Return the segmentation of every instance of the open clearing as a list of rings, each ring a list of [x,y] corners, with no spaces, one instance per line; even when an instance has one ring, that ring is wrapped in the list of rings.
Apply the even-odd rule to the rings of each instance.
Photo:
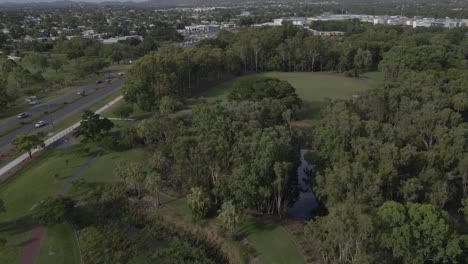
[[[367,73],[363,79],[350,78],[335,74],[330,73],[306,72],[268,72],[257,75],[275,78],[287,81],[296,88],[298,94],[304,103],[303,109],[299,115],[299,119],[313,119],[317,117],[321,108],[326,104],[326,99],[346,99],[358,94],[377,85],[380,81],[380,73]],[[204,97],[219,99],[225,99],[236,79],[222,83],[199,94]]]

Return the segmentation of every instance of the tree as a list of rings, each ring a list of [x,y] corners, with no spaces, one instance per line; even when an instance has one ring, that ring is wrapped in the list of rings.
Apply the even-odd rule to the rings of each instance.
[[[370,51],[366,50],[358,49],[354,58],[354,64],[356,71],[356,75],[359,76],[359,73],[369,69],[372,63],[372,55]]]
[[[146,176],[146,172],[139,163],[131,162],[127,162],[125,161],[118,164],[113,173],[119,178],[123,180],[126,184],[131,186],[137,193],[138,198],[142,197],[141,196],[141,187],[145,180]]]
[[[171,113],[173,113],[180,108],[182,104],[176,99],[172,97],[168,96],[165,96],[161,98],[160,103],[159,112],[163,115],[167,115]]]
[[[188,205],[192,212],[193,217],[196,219],[200,219],[206,216],[209,210],[210,206],[210,200],[209,198],[202,188],[198,187],[191,187],[191,192],[187,195],[187,199]]]
[[[31,159],[32,157],[32,152],[34,149],[43,148],[45,145],[44,141],[37,135],[35,134],[21,134],[16,137],[13,141],[13,146],[14,144],[17,149],[18,150],[23,151],[27,151],[28,154]]]
[[[43,225],[49,226],[62,223],[66,221],[71,221],[73,217],[73,214],[75,203],[71,198],[59,196],[52,198],[48,198],[35,208],[33,214],[33,218],[38,222]]]
[[[442,262],[454,262],[461,253],[460,240],[454,228],[451,226],[448,213],[429,204],[424,204],[408,203],[404,205],[392,201],[388,201],[378,208],[376,213],[377,235],[379,246],[387,250],[388,254],[397,262],[404,263],[422,263],[429,261],[437,263]]]
[[[100,139],[104,136],[106,132],[113,128],[114,124],[110,120],[106,118],[101,118],[101,116],[89,110],[85,110],[82,116],[82,121],[80,122],[80,126],[79,130],[74,134],[77,136],[83,136],[86,141],[91,140],[93,143]]]
[[[63,60],[58,57],[54,57],[50,59],[49,62],[50,67],[55,70],[56,74],[58,71],[58,70],[62,69],[64,64]]]
[[[219,213],[218,218],[222,225],[226,228],[232,233],[233,233],[237,224],[239,223],[240,219],[239,213],[237,208],[233,202],[234,201],[227,201],[222,204],[222,208],[219,211]]]
[[[353,204],[341,204],[330,208],[329,214],[308,222],[305,228],[305,234],[314,244],[320,252],[323,263],[372,263],[372,257],[367,252],[368,248],[372,245],[372,238],[374,229],[371,216],[365,213],[361,206]]]
[[[293,164],[290,162],[275,162],[274,165],[275,181],[274,179],[273,185],[277,214],[281,217],[285,207],[284,202],[285,189],[289,186],[290,178],[294,175]]]
[[[466,199],[462,200],[462,207],[460,208],[460,212],[464,215],[465,221],[468,222],[468,198],[464,198]]]
[[[295,88],[288,83],[288,82],[273,78],[263,77],[259,77],[246,77],[238,80],[233,84],[233,88],[228,95],[229,100],[241,101],[246,100],[257,101],[261,101],[265,99],[273,99],[278,100],[282,103],[289,109],[298,109],[302,106],[302,102],[296,93]]]
[[[7,91],[6,81],[5,81],[2,79],[0,79],[0,113],[5,111],[10,101]]]
[[[114,111],[114,113],[118,116],[122,118],[128,118],[133,111],[133,106],[129,104],[125,104],[118,107]]]
[[[6,207],[4,202],[1,198],[0,200],[0,214],[6,213],[7,209],[6,211]]]
[[[159,208],[160,204],[160,193],[162,186],[162,180],[161,176],[157,174],[152,174],[154,175],[148,175],[146,178],[145,183],[145,187],[151,194],[155,194],[156,196],[155,208]]]

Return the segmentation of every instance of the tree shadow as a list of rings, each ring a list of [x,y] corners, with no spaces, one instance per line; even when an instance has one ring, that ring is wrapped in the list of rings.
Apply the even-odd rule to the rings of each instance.
[[[2,222],[0,222],[0,232],[3,232],[11,234],[19,234],[27,232],[29,232],[35,227],[36,223],[35,223],[30,215],[28,215],[16,219]]]
[[[271,220],[267,220],[253,217],[248,217],[245,221],[244,223],[237,231],[240,238],[244,238],[249,236],[253,234],[254,233],[260,232],[271,231],[278,227],[276,223],[275,222]]]

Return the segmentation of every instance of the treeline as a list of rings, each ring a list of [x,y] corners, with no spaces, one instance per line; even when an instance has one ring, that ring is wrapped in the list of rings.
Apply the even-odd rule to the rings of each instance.
[[[373,26],[365,24],[352,24],[349,34],[343,38],[335,38],[314,36],[308,30],[289,25],[277,27],[245,28],[236,33],[222,31],[216,39],[202,41],[194,48],[189,50],[173,47],[164,47],[155,53],[147,55],[137,62],[130,71],[126,92],[127,100],[137,103],[146,109],[156,105],[158,100],[164,95],[185,96],[193,94],[203,86],[223,80],[224,76],[266,71],[324,71],[335,72],[357,77],[367,71],[381,70],[387,78],[395,78],[402,72],[409,70],[421,71],[454,68],[462,69],[466,68],[468,56],[468,41],[464,37],[468,29],[418,29],[384,26]]]
[[[314,191],[329,213],[310,222],[306,228],[306,233],[319,250],[323,261],[329,263],[465,263],[468,259],[468,240],[466,227],[468,223],[468,157],[467,153],[468,117],[468,71],[466,67],[466,54],[462,55],[458,43],[467,43],[467,37],[453,38],[448,37],[457,30],[442,33],[415,35],[400,39],[398,44],[385,54],[380,66],[388,79],[383,86],[352,100],[331,102],[322,112],[322,117],[314,128],[312,143],[315,151],[310,161],[315,164]],[[418,40],[419,45],[402,45]],[[443,42],[436,45],[435,40]]]

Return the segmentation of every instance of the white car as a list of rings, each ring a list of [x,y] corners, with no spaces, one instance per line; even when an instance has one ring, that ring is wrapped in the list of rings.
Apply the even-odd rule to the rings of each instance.
[[[43,121],[40,121],[36,123],[35,126],[37,128],[39,128],[44,126],[47,124]]]
[[[29,116],[27,115],[29,114],[23,113],[19,113],[21,114],[17,115],[18,120],[19,119],[23,119]]]
[[[122,72],[118,73],[118,76],[124,76],[124,74],[125,73]]]

